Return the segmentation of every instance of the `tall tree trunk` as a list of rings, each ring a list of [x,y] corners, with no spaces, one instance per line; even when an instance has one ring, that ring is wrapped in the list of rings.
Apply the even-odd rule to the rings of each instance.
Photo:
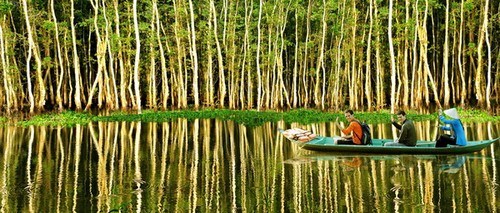
[[[199,101],[198,74],[198,55],[196,45],[196,30],[194,22],[195,18],[194,17],[194,11],[193,4],[192,0],[189,0],[190,15],[191,43],[191,50],[190,52],[192,56],[192,70],[193,74],[192,80],[193,86],[194,106],[196,109],[199,108],[200,103]]]
[[[158,54],[154,54],[152,53],[156,52],[157,38],[153,39],[148,40],[149,46],[149,52],[150,68],[148,81],[148,99],[147,97],[149,107],[153,109],[157,109],[157,83],[156,72],[157,68],[156,66],[157,60],[156,55]],[[152,4],[153,4],[151,16],[150,29],[149,35],[156,37],[157,33],[156,35],[157,29],[156,30],[157,23],[156,19],[157,17],[155,11],[155,6],[156,2],[153,0]]]
[[[483,80],[484,75],[483,70],[484,70],[483,53],[483,49],[485,37],[485,34],[487,34],[488,18],[488,14],[489,0],[484,1],[484,7],[481,14],[483,15],[482,23],[479,30],[479,35],[477,47],[477,66],[474,79],[475,83],[475,92],[478,103],[479,106],[484,107],[485,105],[485,100]]]
[[[464,57],[464,51],[465,51],[462,46],[463,42],[464,24],[465,20],[464,19],[464,8],[465,0],[462,0],[460,6],[460,26],[459,31],[458,48],[458,54],[457,59],[458,63],[458,67],[460,75],[461,82],[460,95],[461,99],[460,104],[463,108],[465,106],[465,102],[467,94],[466,79],[465,72],[463,66],[462,61]]]
[[[242,105],[246,105],[247,110],[253,107],[254,100],[253,102],[253,81],[250,68],[247,68],[247,63],[250,64],[247,60],[247,56],[251,56],[250,32],[250,27],[251,17],[253,13],[253,1],[249,1],[245,0],[245,32],[243,49],[242,70],[241,75],[242,73],[241,84],[242,96],[242,100],[247,102],[243,102]],[[246,88],[246,100],[244,96],[244,88]],[[244,84],[245,74],[246,76],[246,87]]]
[[[309,102],[309,92],[307,80],[308,76],[308,63],[307,63],[309,58],[308,51],[308,46],[311,28],[311,17],[312,9],[313,5],[312,0],[308,0],[308,5],[306,19],[306,35],[304,43],[304,55],[302,63],[302,79],[304,90],[303,98],[301,98],[302,104],[303,107],[308,108]]]
[[[450,94],[449,83],[448,69],[449,47],[449,10],[450,5],[449,4],[449,0],[446,0],[445,24],[445,38],[443,50],[443,77],[442,82],[444,90],[444,107],[448,107],[449,105]]]
[[[383,80],[385,73],[382,64],[381,51],[382,53],[381,46],[381,42],[380,33],[381,35],[380,29],[377,29],[375,34],[376,36],[376,44],[375,48],[376,64],[376,85],[377,107],[378,109],[382,109],[385,105],[385,101],[384,82],[384,78]],[[375,0],[374,3],[374,7],[375,21],[377,26],[380,26],[381,22],[379,18],[378,17],[378,6]]]
[[[264,5],[263,0],[259,0],[259,14],[257,26],[257,40],[256,57],[257,82],[257,111],[260,111],[261,106],[262,92],[262,76],[260,66],[260,60],[261,32],[262,11]]]
[[[58,110],[61,111],[63,110],[63,103],[62,99],[61,90],[63,82],[64,72],[63,60],[62,58],[61,47],[59,39],[59,32],[58,23],[54,7],[54,0],[49,0],[52,18],[54,22],[55,32],[55,36],[57,55],[57,59],[60,73],[57,75],[59,75],[59,79],[57,81],[56,98],[56,102],[58,106]]]
[[[285,61],[282,57],[284,54],[285,39],[284,37],[288,19],[289,9],[292,2],[290,2],[287,6],[285,11],[283,13],[282,20],[281,20],[283,24],[282,25],[279,33],[280,43],[279,51],[277,51],[277,55],[276,56],[277,60],[278,82],[279,86],[280,94],[283,93],[284,94],[280,95],[282,101],[281,102],[280,106],[284,108],[283,98],[282,96],[284,95],[284,99],[286,100],[286,105],[289,109],[291,107],[289,95],[286,87],[284,82],[283,75],[284,68],[283,63]],[[325,85],[326,77],[322,77],[325,79],[323,85]],[[323,94],[323,99],[324,97],[324,92]],[[324,70],[324,65],[323,68]]]
[[[491,49],[491,45],[489,39],[489,34],[487,29],[486,32],[485,39],[487,47],[488,60],[486,80],[486,103],[486,107],[489,111],[491,108],[491,103],[490,99],[491,93],[491,74],[492,66]]]
[[[237,61],[240,57],[238,47],[235,41],[240,41],[240,39],[237,35],[236,27],[237,19],[235,18],[238,11],[239,4],[230,4],[225,0],[224,1],[224,19],[223,42],[223,46],[227,49],[226,56],[228,58],[227,69],[230,74],[228,86],[229,94],[229,109],[236,109],[238,106],[238,88],[239,90],[238,81],[240,77],[237,68]],[[233,12],[228,21],[227,15],[229,7],[233,8]]]
[[[98,108],[100,109],[102,108],[103,84],[103,73],[106,65],[105,58],[105,54],[107,50],[107,47],[105,43],[106,39],[101,37],[100,29],[98,24],[99,16],[100,4],[99,0],[90,0],[94,10],[94,23],[95,33],[97,41],[96,51],[97,63],[97,73],[94,82],[91,87],[89,93],[87,104],[84,111],[89,111],[92,106],[93,100],[93,96],[95,92],[97,86],[99,86],[97,99],[98,101]],[[89,58],[91,57],[89,51]]]
[[[491,108],[490,96],[491,94],[491,78],[492,62],[492,58],[491,45],[489,40],[488,25],[488,14],[489,0],[486,0],[485,5],[485,15],[484,19],[486,23],[484,26],[485,40],[487,47],[487,51],[488,61],[487,65],[486,84],[486,96],[485,94],[486,107],[489,111]]]
[[[206,43],[207,47],[206,56],[207,61],[206,64],[206,70],[204,74],[205,94],[205,101],[204,105],[207,106],[213,107],[215,105],[214,88],[214,84],[213,75],[214,71],[213,64],[213,41],[212,36],[207,36],[207,40]],[[209,13],[208,24],[208,32],[212,32],[213,30],[212,16],[216,15],[216,13],[215,15],[211,9]]]
[[[213,30],[214,36],[217,52],[217,61],[219,77],[219,99],[220,101],[219,106],[224,108],[225,104],[225,100],[227,91],[226,88],[226,83],[224,65],[223,59],[222,50],[219,40],[218,28],[217,27],[218,23],[217,18],[217,14],[213,0],[210,0],[210,7],[213,14]]]
[[[160,53],[159,58],[160,56],[161,83],[162,87],[161,88],[161,95],[162,107],[165,111],[166,110],[168,106],[167,102],[170,96],[170,90],[168,80],[168,74],[167,76],[168,71],[167,64],[165,56],[166,55],[161,37],[160,30],[162,26],[160,21],[160,17],[158,9],[157,0],[153,0],[153,9],[156,22],[155,23],[156,35],[157,43]]]
[[[420,62],[417,51],[418,43],[418,29],[420,25],[419,14],[418,5],[419,1],[417,0],[414,5],[413,8],[415,16],[414,32],[413,39],[412,49],[413,49],[412,73],[412,80],[410,90],[411,91],[410,98],[410,106],[415,109],[420,102],[420,100],[416,98],[418,98],[420,94],[420,88],[418,85],[420,77],[419,77],[421,72],[417,72],[419,69],[420,71],[419,66]]]
[[[71,37],[71,31],[72,30],[68,29],[64,31],[63,41],[69,41],[64,43],[62,51],[64,58],[65,63],[64,64],[65,69],[67,70],[64,83],[64,88],[62,96],[63,101],[66,106],[70,108],[73,108],[73,102],[75,98],[73,94],[74,94],[74,89],[72,80],[72,72],[69,71],[72,70],[72,60],[69,54],[73,52],[71,50],[73,45],[70,38],[67,37]],[[73,98],[68,98],[71,97]]]
[[[404,48],[403,50],[404,54],[403,69],[402,67],[403,83],[402,81],[403,87],[403,97],[402,104],[404,108],[408,108],[409,96],[410,91],[409,86],[410,85],[408,73],[411,69],[410,68],[410,62],[409,57],[411,48],[409,39],[404,39]],[[410,37],[409,24],[410,23],[411,23],[410,13],[411,5],[410,0],[405,0],[405,20],[404,37],[408,38]]]
[[[339,35],[340,33],[340,38],[338,38],[336,46],[336,62],[334,81],[334,92],[332,96],[334,100],[334,107],[336,109],[340,109],[342,105],[343,107],[344,102],[343,91],[342,89],[343,85],[341,84],[342,80],[342,70],[341,66],[342,46],[344,39],[344,31],[345,19],[346,15],[345,12],[346,4],[346,0],[339,2],[339,8],[341,8],[342,13],[341,17],[340,30]]]
[[[321,110],[325,108],[324,103],[323,96],[325,88],[324,89],[326,79],[325,77],[324,60],[325,42],[327,29],[326,16],[327,4],[325,0],[323,0],[323,11],[321,20],[322,26],[321,43],[319,49],[319,54],[317,63],[316,68],[316,79],[314,97],[315,105],[317,106],[321,106]],[[320,90],[320,85],[322,89]],[[323,82],[322,84],[319,82]],[[321,75],[320,73],[321,70]]]
[[[8,51],[7,48],[6,42],[8,41],[8,38],[6,38],[4,33],[4,29],[7,24],[6,23],[6,16],[5,14],[2,18],[0,25],[0,57],[2,66],[3,82],[4,87],[5,91],[5,97],[7,105],[5,108],[7,114],[10,114],[13,107],[12,103],[16,96],[13,92],[13,88],[14,89],[11,85],[11,78],[9,73],[9,69],[8,60],[6,56]]]
[[[135,58],[134,69],[134,85],[136,102],[137,104],[137,108],[138,114],[141,114],[142,112],[140,88],[139,74],[140,56],[140,46],[141,48],[140,39],[140,35],[137,17],[138,16],[137,11],[137,0],[133,0],[133,13],[134,25],[136,48]]]
[[[275,40],[271,38],[274,32],[272,24],[268,24],[268,32],[264,32],[263,34],[267,34],[268,35],[267,42],[268,51],[265,53],[266,57],[263,57],[263,67],[265,68],[263,72],[263,106],[267,109],[269,109],[270,105],[270,94],[272,89],[270,87],[270,83],[272,75],[271,72],[274,67],[274,64],[271,58],[272,54],[273,54],[273,50],[275,50]],[[273,10],[274,11],[276,7],[275,3]],[[268,17],[268,14],[263,15]]]
[[[268,36],[268,69],[268,75],[267,79],[270,79],[266,82],[268,85],[268,90],[266,100],[267,98],[266,108],[277,108],[282,96],[279,96],[278,72],[278,64],[279,56],[277,56],[279,49],[279,42],[281,27],[281,21],[275,20],[278,22],[275,24],[270,24],[268,28],[269,31]],[[280,20],[283,16],[281,11],[283,8],[283,1],[279,1],[274,4],[273,11],[279,11],[277,12],[273,12]]]
[[[165,48],[163,47],[162,34],[160,33],[163,26],[162,25],[160,19],[160,14],[158,10],[158,2],[157,0],[153,0],[153,9],[155,16],[156,24],[155,22],[156,28],[155,26],[156,32],[156,40],[158,47],[160,51],[160,60],[161,82],[161,90],[160,94],[161,98],[161,103],[163,110],[166,110],[168,106],[167,102],[170,96],[170,89],[168,81],[169,80],[168,75],[167,60],[165,57],[166,53],[165,52]],[[168,49],[168,42],[167,45],[167,52],[171,52]]]
[[[356,34],[357,30],[356,29],[357,23],[356,2],[351,0],[352,5],[351,6],[351,15],[348,11],[348,17],[351,17],[353,20],[351,28],[351,32],[350,49],[349,47],[350,53],[350,73],[349,77],[352,78],[348,81],[349,83],[349,103],[351,108],[355,109],[359,109],[358,96],[359,98],[358,91],[359,90],[358,85],[359,79],[358,74],[356,71],[356,59],[357,55],[356,48]],[[346,66],[346,71],[349,70]]]
[[[119,90],[120,90],[119,98],[119,102],[121,106],[122,109],[124,109],[128,106],[127,95],[126,90],[127,92],[127,73],[129,73],[125,71],[124,57],[123,52],[123,46],[121,38],[120,21],[119,10],[120,12],[118,0],[113,0],[114,13],[115,15],[114,20],[114,24],[115,28],[114,32],[118,38],[117,45],[118,52],[117,55],[118,66],[120,78]]]
[[[292,87],[291,92],[293,93],[292,100],[292,107],[295,108],[297,107],[299,103],[298,98],[299,100],[298,91],[298,72],[299,66],[298,68],[299,58],[299,30],[298,32],[299,27],[298,12],[298,7],[297,7],[294,12],[295,12],[295,34],[294,39],[295,37],[294,53],[294,62],[292,78]]]
[[[72,53],[73,59],[73,64],[75,79],[74,78],[75,84],[75,90],[74,94],[75,98],[75,105],[77,110],[81,110],[82,108],[81,97],[82,91],[80,83],[81,83],[80,68],[79,55],[78,53],[76,33],[74,19],[75,19],[74,14],[75,9],[74,6],[74,0],[71,0],[71,23],[72,45],[73,55]]]
[[[369,13],[368,11],[369,17],[369,30],[367,38],[366,56],[365,71],[366,75],[365,76],[365,94],[367,102],[367,110],[370,111],[372,110],[372,98],[371,77],[372,68],[371,64],[372,52],[371,42],[372,44],[373,23],[373,4],[374,0],[369,0],[369,9],[368,7]]]
[[[23,9],[28,35],[29,48],[28,51],[28,56],[26,60],[26,72],[29,98],[30,108],[30,113],[34,113],[35,106],[34,95],[33,97],[31,78],[31,59],[34,46],[35,45],[32,36],[32,32],[28,14],[27,1],[23,0]]]
[[[458,32],[458,28],[452,29],[454,28],[450,28],[451,32],[450,33],[451,44],[450,55],[451,55],[450,62],[451,63],[450,72],[451,77],[450,84],[451,88],[450,89],[450,95],[451,101],[450,99],[450,104],[454,106],[457,105],[457,101],[461,98],[457,95],[459,94],[458,92],[460,80],[457,76],[457,72],[455,71],[459,68],[457,68],[456,56],[459,55],[457,50],[458,37],[459,39]],[[456,26],[457,21],[456,12],[456,11],[453,6],[451,9],[452,11],[451,18],[450,22],[453,24],[450,26]]]
[[[438,107],[441,108],[441,104],[439,100],[439,96],[437,90],[431,71],[429,67],[427,56],[428,51],[427,50],[427,45],[428,43],[426,25],[427,21],[426,20],[428,12],[428,0],[424,1],[426,2],[424,17],[421,27],[418,29],[420,33],[419,32],[420,46],[421,54],[421,58],[423,62],[423,68],[429,79],[432,90],[433,91],[434,99]],[[425,104],[429,105],[429,100],[427,99]]]
[[[394,55],[394,50],[392,38],[392,22],[393,4],[393,0],[389,0],[389,8],[388,29],[388,38],[390,54],[391,68],[391,113],[394,112],[395,106],[395,100],[396,92],[395,94],[396,88],[396,67]]]
[[[174,12],[175,16],[174,31],[176,47],[177,63],[177,72],[175,80],[175,84],[176,88],[175,89],[177,93],[177,106],[178,108],[185,107],[185,101],[184,97],[185,91],[185,87],[183,79],[184,79],[184,72],[183,74],[184,67],[184,63],[183,59],[185,53],[183,49],[183,45],[180,33],[180,29],[182,28],[180,24],[181,18],[179,13],[180,5],[177,4],[177,1],[173,0],[174,6]]]
[[[118,90],[117,90],[115,74],[114,64],[115,57],[111,45],[111,40],[110,31],[111,25],[107,18],[108,14],[106,11],[105,3],[103,2],[104,7],[103,8],[103,15],[105,22],[105,44],[107,48],[108,52],[109,64],[108,69],[104,69],[105,82],[106,90],[105,88],[106,94],[105,98],[106,102],[106,106],[111,109],[116,110],[119,108]]]

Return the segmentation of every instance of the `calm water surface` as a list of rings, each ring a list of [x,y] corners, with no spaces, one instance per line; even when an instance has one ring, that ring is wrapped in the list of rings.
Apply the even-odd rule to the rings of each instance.
[[[191,120],[180,119],[167,123],[133,123],[127,122],[97,123],[69,128],[45,127],[0,127],[0,212],[228,212],[500,212],[500,141],[479,152],[463,155],[371,155],[313,152],[301,150],[276,132],[278,128],[305,127],[321,135],[338,135],[339,131],[332,122],[302,126],[298,124],[270,123],[252,128],[229,121],[215,120]],[[483,123],[479,124],[465,124],[468,140],[481,140],[500,137],[500,123]],[[416,122],[419,139],[434,139],[437,132],[436,122]],[[395,131],[389,124],[371,125],[374,138],[393,138]]]

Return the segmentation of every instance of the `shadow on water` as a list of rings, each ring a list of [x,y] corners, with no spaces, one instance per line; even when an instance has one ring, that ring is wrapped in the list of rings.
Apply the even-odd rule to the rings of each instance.
[[[303,126],[278,122],[250,128],[233,122],[214,119],[178,119],[164,123],[110,122],[91,123],[86,126],[64,127],[0,127],[0,211],[7,212],[200,212],[365,212],[372,209],[382,212],[430,212],[438,210],[444,212],[498,212],[500,188],[498,165],[500,156],[500,144],[496,143],[479,152],[465,155],[369,155],[337,153],[318,153],[302,150],[277,132],[277,128],[304,127],[321,135],[332,136],[340,133],[333,123],[322,123]],[[468,140],[481,140],[499,137],[499,124],[483,123],[479,124],[465,124]],[[435,122],[416,122],[419,138],[425,141],[436,136]],[[371,125],[374,136],[378,138],[393,138],[395,132],[389,124]],[[476,196],[479,191],[484,196]]]

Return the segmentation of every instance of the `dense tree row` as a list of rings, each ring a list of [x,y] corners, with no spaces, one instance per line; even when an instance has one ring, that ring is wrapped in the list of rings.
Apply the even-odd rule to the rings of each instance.
[[[240,109],[267,109],[309,107],[325,109],[340,109],[347,108],[371,110],[400,107],[417,108],[435,104],[439,106],[460,106],[475,105],[489,109],[498,105],[500,94],[500,40],[499,2],[486,0],[450,1],[416,0],[394,1],[313,0],[305,1],[278,0],[274,1],[226,0],[121,1],[117,0],[21,1],[1,0],[0,5],[0,58],[1,70],[0,101],[5,112],[28,110],[32,112],[53,109],[112,109],[128,109],[157,108],[218,107]]]

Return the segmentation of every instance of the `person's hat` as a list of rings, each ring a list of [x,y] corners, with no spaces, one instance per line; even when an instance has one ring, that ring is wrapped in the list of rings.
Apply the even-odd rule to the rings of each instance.
[[[459,119],[459,116],[457,110],[454,108],[450,108],[452,109],[448,109],[444,111],[444,115],[445,114],[450,117],[455,119]]]

